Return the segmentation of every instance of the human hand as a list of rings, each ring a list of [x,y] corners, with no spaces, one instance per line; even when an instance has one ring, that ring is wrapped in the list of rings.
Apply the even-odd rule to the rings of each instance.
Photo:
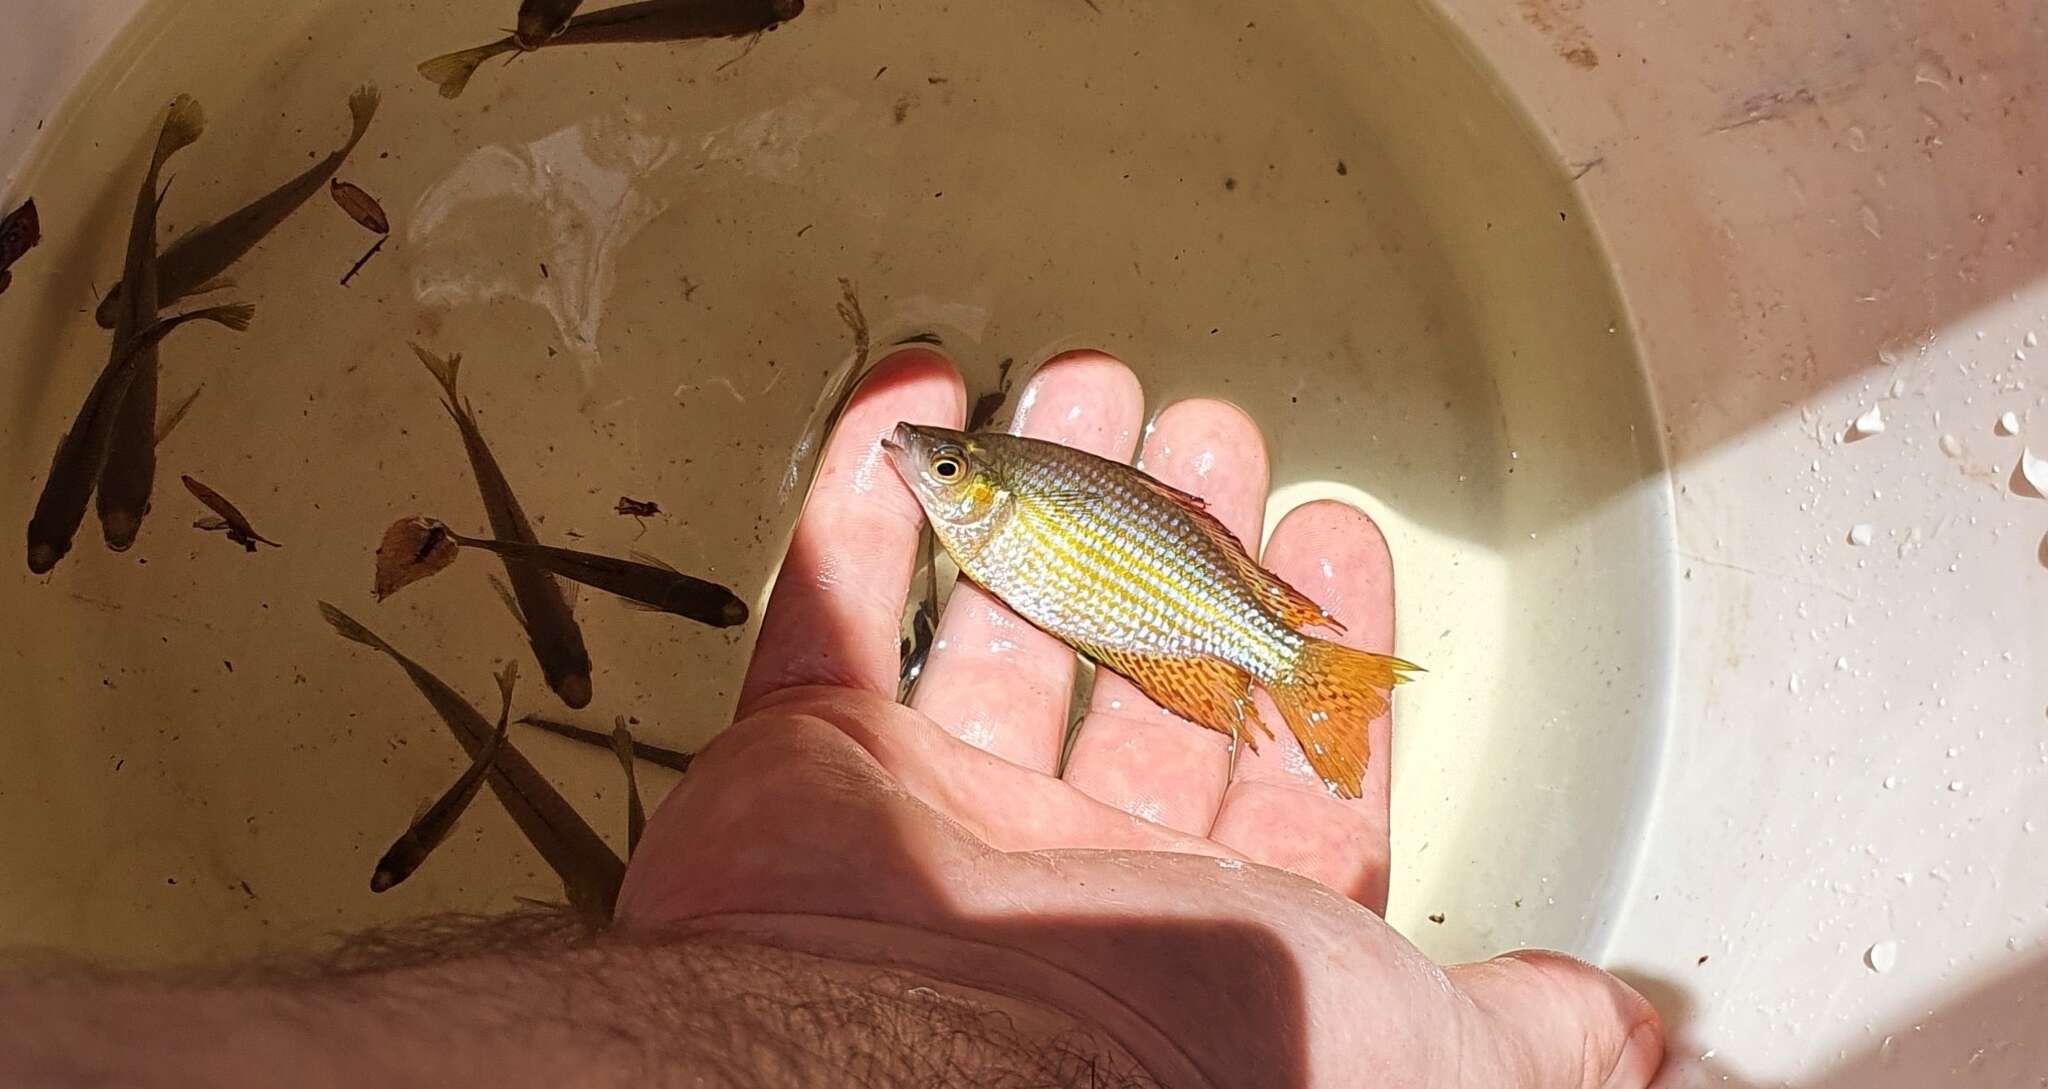
[[[933,351],[896,352],[865,380],[831,439],[767,611],[733,726],[707,747],[652,819],[630,868],[617,913],[623,929],[727,928],[775,945],[920,972],[992,994],[1024,996],[1103,1028],[1163,1084],[1567,1089],[1646,1086],[1661,1060],[1662,1028],[1645,1000],[1605,973],[1555,954],[1528,953],[1442,970],[1385,924],[1389,721],[1376,722],[1362,799],[1344,802],[1327,793],[1285,731],[1230,765],[1226,738],[1164,715],[1124,680],[1102,671],[1064,774],[1057,767],[1076,666],[1072,653],[963,581],[953,593],[910,707],[896,704],[898,629],[923,515],[878,445],[898,421],[960,427],[966,404],[958,372]],[[1319,502],[1291,512],[1276,528],[1262,562],[1343,621],[1354,646],[1392,650],[1392,573],[1383,538],[1360,511]],[[1266,453],[1253,422],[1219,401],[1173,404],[1145,438],[1144,467],[1156,477],[1199,496],[1248,545],[1258,543],[1267,489]],[[1141,388],[1127,367],[1095,353],[1071,353],[1044,366],[1017,402],[1020,432],[1127,459],[1143,425]]]

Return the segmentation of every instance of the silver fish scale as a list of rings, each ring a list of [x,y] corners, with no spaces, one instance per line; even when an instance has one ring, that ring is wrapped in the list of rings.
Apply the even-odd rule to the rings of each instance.
[[[1004,458],[1002,474],[1017,497],[1013,514],[968,566],[970,576],[1031,622],[1066,640],[1147,654],[1222,657],[1262,679],[1284,675],[1303,639],[1279,621],[1244,586],[1220,549],[1181,506],[1147,487],[1132,468],[1078,456]]]

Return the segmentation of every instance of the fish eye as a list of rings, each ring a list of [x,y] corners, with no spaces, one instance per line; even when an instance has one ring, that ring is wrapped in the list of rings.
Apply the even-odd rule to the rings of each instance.
[[[964,476],[966,469],[965,463],[956,453],[942,452],[932,459],[930,470],[934,478],[944,483],[956,482]]]

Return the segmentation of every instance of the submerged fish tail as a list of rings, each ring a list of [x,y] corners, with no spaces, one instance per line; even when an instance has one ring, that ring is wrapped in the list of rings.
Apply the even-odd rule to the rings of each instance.
[[[437,56],[417,66],[417,71],[424,77],[438,86],[442,97],[452,99],[460,96],[478,67],[491,58],[520,48],[510,37],[486,45]]]
[[[189,95],[181,94],[174,99],[158,138],[155,155],[159,163],[173,153],[191,144],[200,138],[205,126],[204,112],[199,103]]]
[[[412,351],[433,376],[446,395],[448,406],[452,414],[461,412],[457,385],[462,357],[458,352],[445,357],[437,356],[417,343],[409,342]]]
[[[1263,683],[1314,770],[1343,798],[1359,798],[1364,771],[1370,759],[1369,723],[1388,712],[1390,690],[1407,679],[1403,674],[1421,670],[1403,659],[1356,649],[1322,639],[1308,638],[1285,675]]]
[[[364,84],[351,93],[348,105],[352,118],[352,132],[339,155],[346,156],[364,138],[381,102],[381,91],[373,84]]]
[[[394,657],[400,657],[396,648],[334,605],[325,601],[318,601],[320,614],[342,637]]]

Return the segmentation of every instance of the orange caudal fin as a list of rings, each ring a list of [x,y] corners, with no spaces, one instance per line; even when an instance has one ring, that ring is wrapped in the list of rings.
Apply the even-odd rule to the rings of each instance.
[[[1265,686],[1314,770],[1341,796],[1350,800],[1360,796],[1363,774],[1370,758],[1367,726],[1388,710],[1390,688],[1409,679],[1403,674],[1421,669],[1399,658],[1362,651],[1320,639],[1308,639],[1289,675]]]

